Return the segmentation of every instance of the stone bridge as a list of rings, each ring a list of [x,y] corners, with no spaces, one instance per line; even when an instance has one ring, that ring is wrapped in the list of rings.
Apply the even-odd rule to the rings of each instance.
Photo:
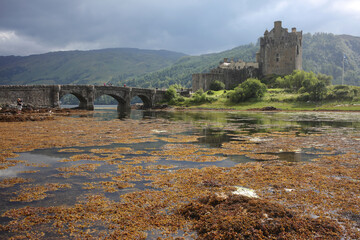
[[[114,98],[118,101],[118,111],[126,111],[130,110],[130,102],[132,98],[137,96],[140,97],[143,102],[145,108],[150,108],[164,99],[166,90],[137,88],[113,86],[80,85],[2,85],[0,88],[0,105],[11,104],[15,104],[18,97],[21,98],[25,104],[29,104],[37,108],[60,107],[60,99],[67,94],[71,94],[77,97],[79,101],[79,109],[94,110],[94,100],[103,95],[108,95]]]

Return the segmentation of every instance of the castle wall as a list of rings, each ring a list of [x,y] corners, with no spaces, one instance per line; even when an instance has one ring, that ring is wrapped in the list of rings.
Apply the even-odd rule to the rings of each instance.
[[[207,91],[211,88],[210,87],[211,82],[216,81],[216,80],[224,82],[223,79],[224,78],[223,74],[219,73],[202,73],[200,74],[193,74],[192,77],[192,91],[195,92],[200,89],[204,89],[202,90]]]
[[[206,91],[210,90],[210,85],[212,82],[217,80],[223,82],[225,85],[225,89],[232,89],[249,78],[260,78],[260,72],[258,68],[248,67],[240,70],[232,69],[225,69],[217,68],[212,70],[211,73],[193,74],[192,79],[192,91],[196,91],[202,88],[205,92]]]

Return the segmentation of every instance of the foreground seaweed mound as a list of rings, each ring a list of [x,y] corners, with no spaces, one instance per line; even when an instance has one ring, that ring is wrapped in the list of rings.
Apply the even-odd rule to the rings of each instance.
[[[51,108],[41,108],[37,109],[29,107],[25,108],[24,107],[21,111],[14,108],[0,107],[0,122],[18,122],[35,121],[54,120],[54,115],[60,116],[61,115],[65,115],[65,116],[69,115],[73,113],[86,113],[86,111],[85,110],[73,109]]]
[[[328,219],[322,218],[313,219],[299,216],[280,205],[268,202],[268,201],[255,198],[251,198],[239,195],[223,196],[210,195],[190,203],[177,210],[180,214],[193,221],[193,229],[198,233],[198,239],[340,239],[342,234],[340,226],[334,221]]]

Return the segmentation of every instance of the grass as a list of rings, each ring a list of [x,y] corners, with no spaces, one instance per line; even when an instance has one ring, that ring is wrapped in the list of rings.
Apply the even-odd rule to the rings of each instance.
[[[242,110],[259,109],[270,106],[278,109],[292,111],[300,111],[304,110],[309,111],[313,110],[342,111],[360,111],[360,100],[358,99],[351,101],[332,101],[310,102],[300,102],[295,99],[300,95],[297,93],[290,93],[282,89],[268,89],[268,91],[262,99],[258,100],[251,100],[241,103],[236,104],[231,102],[227,97],[231,90],[227,90],[213,91],[211,95],[206,94],[207,99],[212,99],[212,102],[198,103],[191,103],[190,98],[185,98],[185,101],[177,106],[184,107],[192,108],[215,109],[223,109]]]

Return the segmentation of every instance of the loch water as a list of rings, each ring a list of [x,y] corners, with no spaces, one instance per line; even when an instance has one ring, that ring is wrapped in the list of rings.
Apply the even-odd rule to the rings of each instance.
[[[353,133],[360,133],[360,113],[354,112],[281,112],[215,111],[208,110],[204,111],[197,110],[179,111],[155,111],[133,110],[126,118],[147,123],[161,119],[165,119],[172,124],[185,123],[189,124],[193,127],[185,129],[181,134],[191,136],[198,136],[197,140],[191,143],[202,148],[216,149],[221,147],[226,143],[240,141],[251,141],[256,142],[262,140],[252,136],[259,133],[268,134],[275,132],[295,132],[302,136],[334,131]],[[56,191],[44,199],[30,202],[10,201],[20,186],[16,185],[12,187],[0,189],[0,215],[10,209],[20,208],[25,206],[34,207],[45,207],[63,205],[72,205],[76,203],[81,195],[91,192],[95,194],[103,191],[99,189],[84,189],[83,184],[90,181],[88,176],[72,176],[65,178],[59,177],[57,169],[79,163],[60,161],[64,159],[68,159],[77,154],[91,154],[90,150],[95,148],[100,149],[130,148],[134,151],[142,151],[142,156],[150,156],[152,151],[161,151],[167,142],[159,140],[154,142],[124,143],[116,143],[104,146],[76,147],[79,151],[66,152],[67,148],[59,149],[38,149],[28,152],[20,153],[14,160],[26,160],[28,164],[19,164],[15,166],[0,170],[0,180],[17,177],[34,179],[31,184],[53,183],[71,184],[71,189],[66,188]],[[138,166],[146,167],[152,165],[171,166],[171,168],[163,171],[171,171],[190,168],[201,168],[209,166],[230,167],[240,164],[253,161],[263,161],[243,155],[232,155],[220,154],[221,160],[208,162],[176,161],[161,159],[153,163],[139,163]],[[307,150],[303,148],[292,152],[269,152],[268,154],[276,156],[278,161],[296,162],[311,161],[318,157],[317,150],[310,146]],[[119,115],[115,107],[98,106],[93,113],[81,116],[75,115],[70,117],[84,117],[93,118],[97,121],[101,121],[105,124],[110,124],[112,120],[124,121],[124,116]],[[115,192],[105,192],[106,197],[113,200],[119,199],[122,194],[150,189],[146,181],[133,182],[133,187],[125,188]],[[114,171],[113,165],[103,164],[90,174],[100,174]],[[134,158],[134,154],[130,152],[124,154],[122,160],[125,164],[127,159]],[[6,217],[0,217],[0,224],[7,224],[11,220]],[[169,137],[166,132],[158,131],[160,136]],[[82,160],[81,163],[98,163],[93,161]],[[90,182],[102,181],[102,179],[92,178]],[[48,167],[36,167],[44,163]]]

